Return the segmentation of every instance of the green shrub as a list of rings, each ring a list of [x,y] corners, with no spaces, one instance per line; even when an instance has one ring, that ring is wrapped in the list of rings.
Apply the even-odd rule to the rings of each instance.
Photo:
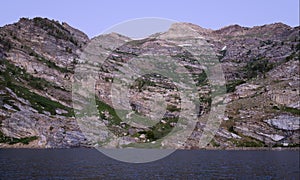
[[[32,48],[27,47],[27,51],[28,50],[30,51],[29,55],[31,56],[35,56],[37,59],[38,60],[42,62],[50,68],[53,69],[55,69],[61,72],[62,73],[71,73],[73,72],[67,69],[68,68],[63,68],[58,66],[53,62],[40,55],[36,53],[32,50],[30,49]]]
[[[29,142],[33,141],[39,138],[35,136],[26,137],[22,138],[16,138],[5,136],[0,130],[0,143],[6,143],[11,145],[13,144],[20,143],[25,144],[29,144]]]
[[[53,36],[58,39],[61,39],[66,40],[71,42],[75,45],[78,46],[78,42],[71,36],[69,31],[62,26],[59,22],[55,21],[51,21],[46,18],[42,18],[39,17],[35,18],[34,17],[33,21],[35,25],[45,30],[49,35]]]
[[[10,40],[0,37],[0,42],[3,46],[4,51],[9,51],[12,47],[12,42],[11,44]]]
[[[226,87],[226,92],[229,93],[234,92],[236,90],[236,86],[237,86],[246,82],[247,81],[241,80],[234,80],[236,81],[231,81],[227,82]]]
[[[100,116],[102,111],[106,111],[109,112],[110,116],[111,116],[110,123],[115,125],[119,125],[122,121],[117,114],[114,108],[113,108],[104,102],[100,101],[96,96],[96,104],[98,108],[98,109]],[[105,118],[103,115],[102,118]]]
[[[164,121],[166,121],[166,124],[164,124],[160,122],[155,125],[151,127],[149,131],[146,131],[146,137],[151,141],[157,140],[162,138],[167,135],[171,132],[173,128],[170,124],[172,122],[178,122],[178,117],[174,117],[176,118],[163,118]]]
[[[14,93],[16,93],[18,97],[21,97],[28,100],[34,109],[38,110],[39,113],[43,113],[43,111],[47,111],[54,115],[56,114],[56,111],[55,111],[57,108],[62,109],[67,111],[69,113],[64,114],[64,116],[74,116],[74,114],[73,109],[65,106],[59,103],[60,102],[53,101],[49,99],[32,92],[29,89],[13,84],[9,87]]]
[[[178,106],[171,105],[167,105],[167,108],[166,109],[171,112],[176,112],[180,111],[181,108],[176,107]]]
[[[274,67],[275,66],[266,59],[262,58],[257,58],[252,60],[247,64],[245,68],[246,74],[248,78],[252,78],[257,76],[259,75],[263,75]]]
[[[72,108],[67,107],[59,103],[60,102],[53,101],[49,99],[35,93],[31,91],[25,86],[24,87],[24,83],[28,83],[27,85],[33,88],[42,90],[46,87],[50,87],[51,86],[55,88],[59,88],[42,79],[35,77],[34,77],[26,72],[25,70],[15,66],[15,65],[11,64],[6,60],[5,59],[1,59],[0,61],[0,65],[5,65],[7,69],[3,72],[1,72],[1,76],[3,77],[4,81],[1,81],[0,84],[9,88],[15,93],[17,94],[17,96],[28,100],[33,108],[37,110],[41,113],[43,113],[43,111],[47,111],[54,115],[56,114],[55,109],[57,108],[62,109],[68,111],[68,113],[63,115],[68,116],[73,116],[74,114]]]
[[[299,116],[300,114],[300,110],[295,108],[285,106],[280,109],[286,112],[288,112],[292,114],[297,115]]]
[[[149,77],[143,77],[136,79],[132,86],[129,88],[133,89],[135,88],[139,90],[140,92],[148,86],[156,86],[156,83],[152,81],[151,80]]]

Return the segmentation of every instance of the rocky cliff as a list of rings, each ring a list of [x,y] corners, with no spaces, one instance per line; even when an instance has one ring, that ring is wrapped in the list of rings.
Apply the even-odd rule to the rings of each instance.
[[[300,89],[299,64],[299,27],[292,27],[279,23],[249,28],[233,25],[215,31],[205,29],[189,23],[174,23],[167,32],[158,33],[141,40],[132,40],[127,37],[114,33],[100,36],[91,40],[83,33],[67,24],[44,18],[27,19],[23,18],[18,22],[0,28],[0,97],[1,103],[0,116],[1,124],[0,139],[2,147],[27,147],[56,148],[81,146],[128,147],[146,146],[168,148],[223,148],[246,147],[290,147],[299,146]],[[176,127],[187,128],[186,124],[178,122],[180,112],[184,110],[182,98],[178,90],[182,86],[159,74],[149,73],[136,79],[129,88],[131,111],[123,116],[129,117],[135,114],[150,117],[147,123],[134,122],[129,124],[113,109],[111,90],[112,83],[118,79],[122,79],[121,74],[125,72],[124,67],[134,59],[146,54],[168,56],[173,61],[179,62],[192,76],[196,84],[200,102],[194,112],[198,119],[195,126],[186,142],[164,141],[160,140]],[[72,83],[74,79],[75,67],[83,63],[81,56],[89,47],[90,42],[98,42],[98,55],[106,55],[106,61],[102,64],[96,63],[92,66],[99,66],[98,78],[95,88],[97,93],[96,104],[101,117],[99,121],[90,122],[90,128],[83,133],[79,127],[72,105]],[[222,69],[226,81],[224,95],[215,97],[216,101],[211,100],[215,91],[206,70],[208,66],[218,66]],[[225,104],[225,113],[218,118],[220,123],[216,131],[206,126],[210,111],[214,104]],[[199,141],[205,132],[205,128],[216,134],[204,147]],[[158,97],[164,100],[164,111],[159,107],[153,110],[153,101]],[[151,122],[151,117],[157,117],[158,113],[163,118],[158,122]],[[215,57],[217,63],[205,58],[208,54]],[[108,127],[100,131],[91,127],[103,126]],[[119,138],[111,141],[111,133]],[[197,59],[205,59],[201,64]]]

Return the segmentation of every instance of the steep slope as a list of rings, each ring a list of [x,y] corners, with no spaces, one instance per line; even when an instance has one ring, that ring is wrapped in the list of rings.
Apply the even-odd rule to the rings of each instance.
[[[1,79],[1,100],[2,104],[1,113],[2,128],[1,133],[1,141],[12,144],[30,138],[34,137],[38,138],[34,146],[43,147],[51,147],[78,146],[80,138],[84,139],[75,122],[73,117],[73,112],[71,104],[71,80],[76,59],[82,48],[89,40],[85,34],[67,25],[41,18],[35,18],[31,20],[23,18],[15,24],[5,26],[0,29]],[[74,125],[68,125],[69,120]]]
[[[199,109],[195,111],[199,117],[199,121],[189,140],[183,144],[180,140],[171,142],[160,140],[176,126],[186,128],[184,124],[179,124],[177,119],[182,109],[179,95],[176,91],[180,84],[171,82],[154,73],[142,76],[136,80],[130,88],[130,105],[136,114],[153,117],[151,106],[153,101],[157,100],[155,95],[159,94],[164,98],[166,111],[163,115],[162,121],[154,125],[146,126],[142,123],[127,123],[118,118],[115,112],[111,113],[102,109],[103,117],[107,123],[114,122],[113,126],[119,132],[120,140],[112,142],[104,137],[102,146],[120,145],[138,147],[158,147],[197,148],[202,147],[200,140],[204,132],[212,103],[211,95],[214,90],[209,82],[205,69],[210,66],[215,66],[213,61],[214,57],[210,56],[206,62],[203,53],[214,54],[219,58],[226,78],[227,97],[219,97],[219,102],[227,105],[224,116],[220,117],[222,123],[213,140],[206,146],[221,148],[244,147],[258,147],[299,146],[299,56],[299,40],[299,27],[293,28],[280,23],[251,28],[244,28],[236,25],[227,27],[216,31],[207,30],[188,23],[175,23],[168,32],[155,34],[146,39],[131,41],[119,47],[111,53],[101,67],[97,89],[99,98],[107,104],[112,105],[111,99],[112,95],[110,89],[114,81],[121,81],[129,75],[123,76],[118,80],[120,74],[126,74],[124,67],[136,60],[141,61],[159,53],[163,58],[172,57],[173,62],[178,62],[192,74],[197,85],[200,97]],[[118,110],[125,111],[126,117],[132,116],[132,112],[128,112],[121,104]],[[145,61],[143,68],[151,68]],[[162,112],[156,109],[156,116]],[[207,53],[211,51],[207,47],[213,48],[213,52]],[[196,59],[202,59],[200,65]],[[197,52],[203,52],[198,57]],[[117,95],[120,100],[122,95]]]
[[[294,28],[278,23],[250,28],[233,25],[215,31],[202,28],[189,23],[174,23],[167,32],[155,34],[142,40],[134,40],[114,33],[100,36],[89,40],[85,34],[67,24],[41,18],[27,19],[23,18],[17,23],[0,28],[0,43],[1,73],[0,93],[2,105],[0,117],[2,122],[1,129],[1,146],[8,147],[14,144],[21,146],[19,141],[33,147],[63,147],[84,146],[127,147],[198,148],[204,148],[199,141],[204,132],[211,107],[213,94],[217,91],[208,76],[207,68],[217,68],[220,61],[226,80],[226,96],[217,96],[218,103],[226,105],[225,114],[219,117],[220,127],[216,132],[216,136],[204,146],[210,148],[299,146],[299,119],[300,115],[299,78],[299,27]],[[113,103],[111,89],[114,82],[130,75],[125,75],[127,64],[133,63],[133,58],[143,60],[155,54],[179,63],[191,75],[195,82],[200,101],[193,113],[199,118],[196,126],[187,142],[161,141],[176,127],[185,128],[189,126],[179,122],[178,118],[185,107],[178,89],[184,87],[161,74],[150,73],[137,77],[129,88],[130,109],[122,109]],[[96,101],[102,124],[97,121],[89,122],[90,126],[81,133],[72,108],[71,86],[76,65],[85,63],[80,57],[81,52],[97,48],[98,57],[105,58],[103,65],[96,58],[92,66],[100,68],[96,85],[97,99]],[[124,117],[136,116],[148,116],[147,123],[136,122],[130,123],[124,122]],[[153,102],[160,98],[164,100],[163,106],[153,109]],[[91,41],[96,43],[97,47],[86,47]],[[163,117],[159,122],[151,121],[154,117]],[[95,127],[104,126],[109,128],[99,131]],[[112,107],[116,108],[126,115],[119,115]],[[82,97],[75,97],[75,101],[82,102]],[[117,141],[111,138],[111,134],[118,137]],[[144,66],[148,66],[146,60]]]
[[[213,32],[208,40],[214,44],[217,51],[219,51],[219,58],[226,76],[228,96],[224,100],[227,104],[224,120],[219,131],[210,146],[218,146],[222,147],[235,146],[265,146],[269,147],[276,146],[299,146],[299,117],[300,113],[299,81],[299,27],[292,28],[281,23],[277,23],[258,27],[248,28],[241,27],[237,25],[229,26]],[[194,136],[195,142],[199,138],[199,134]],[[276,123],[282,124],[281,128],[276,127]],[[292,130],[287,124],[296,127]],[[226,47],[222,51],[221,47]]]

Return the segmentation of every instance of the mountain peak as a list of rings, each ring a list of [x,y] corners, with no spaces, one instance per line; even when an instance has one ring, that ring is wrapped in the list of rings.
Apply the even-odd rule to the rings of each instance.
[[[232,25],[226,26],[218,30],[214,31],[214,32],[218,34],[229,35],[239,35],[245,33],[245,31],[246,31],[250,28],[239,26],[241,25],[236,24],[234,25]]]
[[[191,23],[183,22],[179,22],[181,23],[175,23],[171,25],[170,30],[176,31],[182,29],[180,30],[185,29],[190,29],[188,30],[193,31],[201,35],[207,35],[211,33],[212,31],[211,29],[207,29]]]

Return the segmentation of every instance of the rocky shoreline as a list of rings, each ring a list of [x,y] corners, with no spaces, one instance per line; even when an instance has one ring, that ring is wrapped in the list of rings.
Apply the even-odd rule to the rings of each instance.
[[[272,148],[266,147],[237,147],[221,148],[209,147],[211,148],[192,149],[175,149],[178,150],[197,150],[201,151],[205,150],[212,151],[251,151],[287,151],[285,150],[292,151],[299,151],[300,153],[300,147],[270,147]],[[77,147],[59,148],[45,148],[37,147],[33,145],[26,145],[18,143],[19,144],[10,145],[1,143],[0,145],[0,149],[71,149],[82,148],[97,149],[94,147],[83,146]],[[159,150],[158,148],[157,150]]]

